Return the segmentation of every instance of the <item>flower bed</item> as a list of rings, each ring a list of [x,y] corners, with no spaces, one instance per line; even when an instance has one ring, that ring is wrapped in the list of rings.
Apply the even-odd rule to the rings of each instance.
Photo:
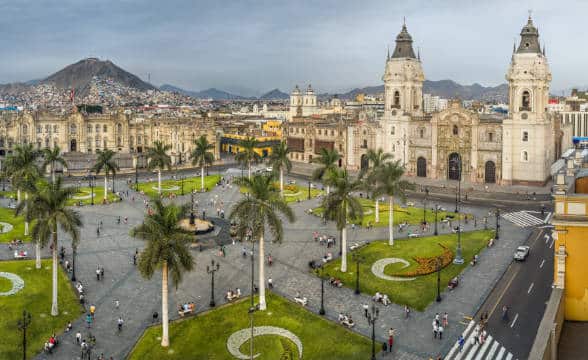
[[[438,245],[443,248],[443,252],[441,256],[427,257],[416,257],[412,258],[418,263],[417,267],[413,271],[405,272],[401,272],[392,274],[393,276],[406,277],[411,277],[427,275],[437,271],[437,259],[440,258],[441,260],[441,269],[442,269],[452,263],[453,259],[453,252],[449,249],[441,244]]]

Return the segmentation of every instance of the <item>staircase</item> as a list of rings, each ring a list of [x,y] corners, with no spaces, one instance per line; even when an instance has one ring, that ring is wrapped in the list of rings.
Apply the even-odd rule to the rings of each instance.
[[[449,352],[443,359],[448,360],[513,360],[514,358],[513,354],[507,351],[505,347],[500,345],[489,333],[486,340],[483,345],[478,344],[472,345],[472,340],[475,327],[475,323],[472,319],[462,334],[465,340],[463,348],[461,352],[459,350],[459,344],[457,340]]]

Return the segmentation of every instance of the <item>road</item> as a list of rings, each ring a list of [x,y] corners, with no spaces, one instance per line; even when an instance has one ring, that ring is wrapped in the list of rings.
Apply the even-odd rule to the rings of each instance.
[[[479,320],[481,314],[486,312],[489,314],[488,333],[518,359],[526,359],[528,355],[536,335],[536,331],[542,319],[551,291],[551,287],[553,280],[553,240],[548,229],[537,229],[527,238],[527,243],[531,248],[529,257],[523,262],[513,262],[507,269],[502,278],[492,291],[474,318]],[[502,309],[505,304],[508,308],[508,320],[502,319]]]

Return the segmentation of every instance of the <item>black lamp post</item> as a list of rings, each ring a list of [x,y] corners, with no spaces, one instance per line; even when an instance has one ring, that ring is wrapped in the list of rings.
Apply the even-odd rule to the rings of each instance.
[[[95,177],[93,175],[89,175],[89,185],[91,189],[91,205],[94,205],[94,190],[93,192],[94,184],[94,179]]]
[[[308,200],[312,199],[311,198],[311,183],[309,179],[308,184]]]
[[[368,324],[372,326],[372,355],[371,360],[376,360],[375,343],[375,324],[377,319],[379,315],[379,308],[377,308],[375,304],[372,304],[372,306],[371,311],[368,311],[367,316]]]
[[[77,245],[74,245],[72,242],[72,275],[71,279],[72,281],[76,281],[76,274],[75,269],[76,269],[75,265],[75,261],[77,252]]]
[[[437,204],[435,204],[435,209],[434,207],[435,213],[435,218],[434,231],[434,235],[437,236],[438,234],[438,215],[439,205]]]
[[[139,192],[138,183],[138,162],[139,156],[135,157],[135,191]]]
[[[461,161],[459,158],[454,160],[454,167],[457,171],[458,179],[458,190],[456,194],[456,212],[458,220],[457,235],[457,240],[456,255],[453,262],[456,264],[463,264],[464,260],[462,256],[461,235],[461,219],[459,215],[459,208],[461,197],[461,170],[462,172],[461,165]]]
[[[358,294],[360,294],[359,283],[359,266],[363,259],[362,258],[359,254],[354,251],[352,254],[352,260],[356,262],[356,280],[355,289],[354,293],[357,295]]]
[[[498,240],[499,238],[499,232],[500,226],[499,222],[500,216],[500,211],[498,207],[496,210],[495,216],[496,214],[496,230],[495,239]]]
[[[184,193],[184,180],[185,176],[180,176],[181,182],[181,194],[183,197]]]
[[[117,193],[115,191],[115,178],[116,174],[113,170],[112,185],[112,192],[113,194]]]
[[[437,257],[436,261],[437,273],[437,295],[436,300],[437,302],[441,302],[442,299],[440,293],[440,280],[441,262],[441,257]]]
[[[211,265],[210,268],[207,264],[207,273],[212,275],[211,276],[211,299],[209,305],[211,307],[215,307],[214,292],[214,274],[219,270],[220,266],[220,264],[215,262],[214,260],[211,261]]]
[[[423,224],[424,226],[427,222],[426,221],[426,206],[428,191],[429,190],[426,190],[427,192],[425,195],[423,202]]]
[[[19,319],[17,324],[19,331],[20,329],[23,333],[22,343],[23,351],[23,360],[26,360],[26,332],[31,322],[31,314],[29,313],[25,310],[23,310],[22,317],[22,319]]]

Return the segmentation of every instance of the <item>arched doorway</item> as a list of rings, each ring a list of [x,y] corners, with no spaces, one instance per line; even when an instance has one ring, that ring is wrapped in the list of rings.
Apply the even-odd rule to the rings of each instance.
[[[427,162],[425,158],[423,157],[419,157],[417,160],[417,176],[420,177],[426,177],[427,175]]]
[[[453,153],[449,155],[448,162],[448,179],[453,180],[460,180],[461,176],[461,167],[462,167],[460,154],[456,153]]]
[[[342,159],[339,159],[338,162],[338,167],[342,167]]]
[[[360,166],[361,170],[367,170],[369,166],[369,159],[367,155],[365,154],[364,153],[361,157]]]
[[[76,139],[71,139],[70,142],[70,152],[76,152],[77,150],[77,143]]]
[[[492,161],[487,161],[485,164],[485,183],[495,183],[496,181],[496,166],[494,162]]]

